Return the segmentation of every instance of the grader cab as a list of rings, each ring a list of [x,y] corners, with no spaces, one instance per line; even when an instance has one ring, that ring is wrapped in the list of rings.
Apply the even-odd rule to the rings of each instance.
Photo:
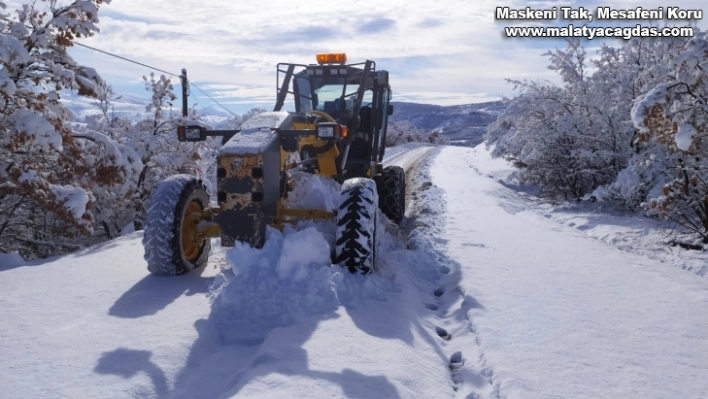
[[[143,242],[149,271],[155,275],[180,275],[207,263],[212,237],[221,237],[221,246],[233,246],[237,240],[258,248],[264,245],[266,226],[278,227],[304,219],[334,219],[338,223],[332,262],[348,268],[352,272],[371,273],[375,266],[375,240],[379,210],[394,223],[401,223],[405,209],[405,174],[401,167],[383,167],[384,145],[388,117],[393,111],[387,71],[377,70],[373,61],[347,65],[345,53],[317,54],[317,64],[306,65],[283,63],[277,65],[277,98],[274,110],[257,115],[246,121],[239,130],[208,130],[201,125],[180,126],[177,133],[180,141],[202,141],[211,136],[223,137],[217,161],[217,207],[211,207],[205,187],[196,177],[188,175],[173,176],[159,183],[149,205]],[[295,209],[284,206],[291,187],[290,173],[297,169],[341,182],[339,209]],[[294,97],[294,111],[283,111],[289,93]],[[187,73],[183,72],[183,87]]]

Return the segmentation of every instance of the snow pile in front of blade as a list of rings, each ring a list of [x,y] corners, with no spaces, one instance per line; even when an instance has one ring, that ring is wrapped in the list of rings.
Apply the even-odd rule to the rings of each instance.
[[[299,171],[290,173],[290,180],[293,185],[293,190],[288,193],[288,198],[285,204],[286,208],[334,210],[339,207],[339,199],[340,185],[335,180]]]
[[[338,270],[331,267],[331,249],[334,244],[334,233],[336,226],[333,221],[304,220],[294,228],[288,225],[281,231],[268,227],[264,247],[259,249],[237,241],[235,247],[226,252],[226,259],[233,269],[218,276],[212,290],[217,327],[223,342],[232,344],[253,345],[262,343],[273,329],[294,324],[301,317],[330,312],[337,309],[338,303],[331,276]],[[286,206],[290,208],[332,210],[339,206],[339,184],[327,178],[297,171],[291,174],[291,179],[294,183],[293,191],[289,192]]]
[[[381,241],[382,258],[379,263],[380,270],[371,275],[361,276],[331,263],[331,251],[333,247],[332,222],[319,222],[307,221],[294,228],[287,225],[283,232],[272,228],[268,228],[264,247],[259,249],[240,242],[226,253],[226,259],[232,266],[232,273],[228,271],[218,275],[212,288],[213,316],[222,342],[229,344],[246,345],[257,345],[264,342],[270,332],[280,327],[290,326],[307,317],[314,316],[324,319],[330,317],[341,306],[355,306],[359,301],[371,299],[384,300],[389,293],[401,292],[396,273],[401,264],[392,260],[386,253],[396,254],[394,246],[398,247],[397,259],[404,253],[403,245],[390,235]]]
[[[336,223],[332,220],[303,220],[294,227],[287,225],[282,232],[268,227],[264,246],[260,249],[238,242],[226,254],[226,260],[233,268],[216,277],[212,290],[214,319],[222,341],[229,344],[256,345],[263,343],[274,329],[295,324],[302,318],[316,315],[325,319],[342,305],[349,306],[363,299],[384,299],[389,293],[400,292],[396,272],[401,265],[390,256],[400,258],[405,249],[404,240],[396,233],[398,228],[380,213],[379,218],[380,228],[377,232],[377,272],[367,276],[352,275],[347,269],[332,264],[331,256],[335,243]],[[288,198],[289,208],[337,210],[339,204],[339,184],[330,179],[306,173],[296,173],[292,176],[296,183]]]
[[[284,233],[269,227],[265,245],[261,250],[239,242],[226,255],[227,260],[233,267],[234,277],[227,278],[225,274],[218,278],[214,288],[214,309],[217,326],[223,341],[232,344],[255,345],[263,342],[270,331],[278,327],[284,327],[295,323],[299,317],[330,312],[337,309],[338,302],[331,280],[334,269],[330,267],[330,244],[314,226],[298,231],[286,226]]]

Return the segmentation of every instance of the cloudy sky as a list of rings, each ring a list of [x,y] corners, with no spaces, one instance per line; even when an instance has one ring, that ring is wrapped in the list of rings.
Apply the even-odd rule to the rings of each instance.
[[[174,73],[186,67],[191,80],[238,114],[254,106],[273,107],[275,95],[275,69],[278,62],[313,63],[318,52],[346,52],[350,61],[376,60],[378,69],[390,70],[394,100],[449,105],[489,101],[513,94],[513,88],[504,78],[556,79],[541,54],[564,43],[554,39],[514,39],[502,37],[505,24],[494,20],[494,9],[499,6],[544,8],[583,5],[588,8],[610,5],[614,8],[673,6],[700,9],[703,1],[679,0],[669,3],[651,0],[641,2],[620,0],[609,2],[514,1],[505,3],[486,0],[347,0],[310,0],[299,2],[288,0],[114,0],[100,9],[100,34],[80,42]],[[96,68],[117,92],[143,95],[142,76],[151,72],[147,69],[76,46],[71,52],[78,61]],[[192,100],[206,106],[213,104],[196,91]],[[587,43],[591,48],[600,46],[598,39]],[[554,25],[567,25],[568,21],[554,21]],[[697,24],[703,29],[707,27],[704,19]],[[529,26],[531,22],[523,22],[516,25]]]

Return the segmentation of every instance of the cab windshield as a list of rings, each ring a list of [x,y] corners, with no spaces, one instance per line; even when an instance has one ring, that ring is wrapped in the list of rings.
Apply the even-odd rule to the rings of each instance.
[[[297,112],[306,112],[314,110],[324,111],[339,121],[345,121],[350,119],[356,113],[354,109],[359,88],[358,82],[353,82],[345,77],[337,78],[320,78],[313,76],[302,76],[296,78],[297,85],[298,107]]]

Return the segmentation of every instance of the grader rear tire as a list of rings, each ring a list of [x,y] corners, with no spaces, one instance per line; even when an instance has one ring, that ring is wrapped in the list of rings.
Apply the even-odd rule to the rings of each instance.
[[[145,251],[144,257],[148,264],[148,269],[151,274],[158,276],[172,276],[184,274],[207,263],[211,244],[209,238],[200,238],[197,234],[197,225],[201,219],[202,210],[208,206],[209,198],[204,187],[195,177],[187,175],[175,175],[159,183],[151,198],[151,202],[147,212],[146,224],[143,240]]]
[[[400,166],[389,166],[384,169],[382,174],[376,178],[376,182],[379,199],[379,207],[383,213],[392,221],[399,225],[405,215],[405,204],[406,186],[405,171]]]

